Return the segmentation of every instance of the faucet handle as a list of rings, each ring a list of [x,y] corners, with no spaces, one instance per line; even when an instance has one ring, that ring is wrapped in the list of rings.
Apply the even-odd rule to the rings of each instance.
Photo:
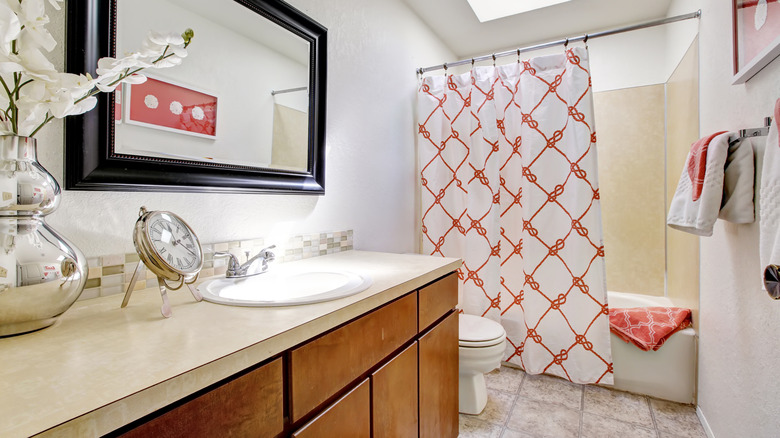
[[[274,261],[275,259],[275,253],[271,251],[272,249],[276,248],[276,244],[273,244],[263,249],[258,253],[262,254],[266,262]]]
[[[229,257],[228,266],[228,270],[233,271],[239,269],[240,265],[235,255],[229,252],[218,251],[213,254],[214,257]]]

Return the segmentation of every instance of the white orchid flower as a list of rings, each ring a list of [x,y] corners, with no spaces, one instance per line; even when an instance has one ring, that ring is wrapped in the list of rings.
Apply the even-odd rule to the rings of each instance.
[[[152,64],[142,57],[140,53],[133,53],[123,58],[119,58],[105,57],[98,60],[98,66],[95,72],[100,76],[121,73],[129,69],[146,68],[151,67]]]
[[[76,115],[84,113],[94,108],[97,102],[97,98],[93,96],[89,96],[79,101],[73,98],[68,90],[60,90],[52,95],[47,102],[49,113],[56,118],[63,118],[72,115]]]
[[[18,57],[19,61],[18,62],[23,68],[25,73],[30,77],[48,82],[53,82],[57,80],[58,73],[52,63],[36,48],[27,48],[19,53]]]
[[[139,72],[147,68],[161,68],[179,65],[187,54],[186,48],[195,34],[188,28],[183,34],[150,32],[144,40],[142,50],[128,55],[123,58],[103,58],[98,61],[96,77],[58,72],[41,50],[52,51],[58,43],[45,28],[50,21],[46,11],[46,2],[56,10],[60,10],[64,0],[0,0],[0,91],[0,135],[11,134],[33,136],[52,119],[81,114],[94,108],[97,102],[96,93],[114,91],[120,83],[137,84],[147,81],[145,76]]]
[[[88,74],[79,75],[67,73],[59,73],[58,80],[56,83],[50,84],[46,87],[57,91],[62,90],[68,90],[73,98],[79,98],[86,95],[94,88],[97,81]]]
[[[21,24],[18,17],[6,3],[0,3],[0,53],[7,55],[11,52],[11,42],[18,37],[21,31]]]
[[[25,0],[21,2],[21,8],[18,16],[23,28],[19,37],[19,43],[21,47],[33,47],[37,46],[42,47],[49,52],[56,47],[56,42],[50,33],[45,29],[45,25],[49,23],[49,17],[46,15],[43,0]]]

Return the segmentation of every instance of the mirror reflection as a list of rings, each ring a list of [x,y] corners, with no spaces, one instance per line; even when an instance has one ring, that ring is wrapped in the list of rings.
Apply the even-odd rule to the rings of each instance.
[[[308,168],[309,110],[309,42],[231,0],[118,0],[116,53],[121,54],[137,46],[147,31],[192,28],[195,36],[183,64],[154,74],[145,84],[131,85],[117,91],[115,110],[116,133],[114,151],[118,154],[306,172]]]

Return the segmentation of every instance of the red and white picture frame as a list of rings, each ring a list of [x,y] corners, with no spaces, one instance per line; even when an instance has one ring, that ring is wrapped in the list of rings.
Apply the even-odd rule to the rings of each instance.
[[[215,139],[217,135],[217,121],[218,97],[214,94],[165,79],[154,77],[148,77],[147,81],[141,84],[124,84],[124,95],[120,102],[124,123],[204,138]]]
[[[733,20],[733,73],[732,84],[738,84],[745,83],[780,54],[780,0],[732,0]]]

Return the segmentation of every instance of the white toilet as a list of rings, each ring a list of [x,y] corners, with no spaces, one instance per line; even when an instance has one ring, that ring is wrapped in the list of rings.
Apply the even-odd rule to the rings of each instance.
[[[473,315],[460,314],[459,321],[459,412],[467,414],[477,415],[483,410],[487,402],[487,394],[484,374],[498,368],[505,351],[505,342],[506,334],[504,328],[498,323],[489,319]]]

